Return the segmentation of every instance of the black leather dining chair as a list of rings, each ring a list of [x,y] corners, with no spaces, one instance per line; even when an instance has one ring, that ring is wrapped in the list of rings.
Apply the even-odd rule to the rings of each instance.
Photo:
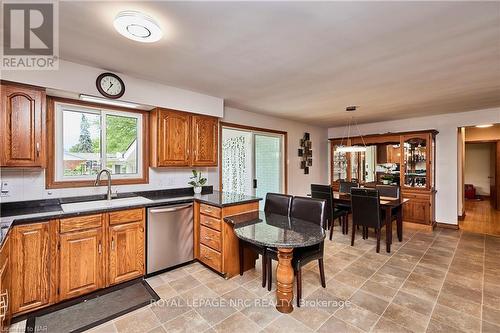
[[[350,213],[351,215],[351,209],[350,205],[346,204],[342,204],[340,203],[335,205],[336,208],[343,210],[347,212],[347,217],[343,220],[345,221],[342,225],[342,233],[344,234],[348,234],[348,217]],[[359,186],[360,185],[356,182],[352,182],[342,181],[342,179],[339,183],[339,192],[342,193],[350,193],[351,189]]]
[[[365,238],[365,231],[369,228],[374,228],[376,233],[377,241],[376,252],[380,253],[380,247],[381,229],[385,224],[385,214],[380,208],[380,198],[379,193],[376,189],[362,188],[351,188],[351,197],[352,219],[353,223],[351,245],[354,246],[354,243],[356,230],[355,226],[363,226],[363,238]]]
[[[388,197],[399,198],[400,196],[400,188],[399,186],[389,185],[376,185],[375,189],[379,191],[380,196]]]
[[[345,210],[334,207],[333,202],[333,196],[332,187],[329,185],[315,184],[311,184],[311,197],[317,199],[324,199],[326,202],[325,210],[325,214],[327,222],[326,226],[328,227],[330,232],[329,239],[332,240],[334,225],[334,221],[339,218],[339,225],[343,226],[347,217],[347,211]]]
[[[264,211],[267,213],[277,214],[281,215],[288,216],[291,208],[292,196],[276,193],[267,193],[265,202]],[[268,262],[266,254],[266,247],[253,244],[240,240],[239,243],[240,275],[243,275],[244,269],[244,252],[245,248],[249,249],[257,254],[261,255],[262,265],[262,287],[266,286],[267,271],[271,269],[271,267],[268,268]]]
[[[324,254],[324,241],[319,244],[307,247],[294,249],[292,263],[296,278],[297,284],[297,305],[299,308],[302,295],[302,288],[301,267],[314,260],[318,260],[320,275],[321,287],[326,288],[326,281],[324,271],[324,264],[323,260]],[[322,199],[316,199],[297,196],[293,198],[290,213],[290,218],[295,218],[311,222],[311,227],[319,226],[325,230],[326,224],[326,200]],[[268,249],[267,253],[269,262],[268,267],[270,267],[271,259],[277,260],[277,249]],[[268,269],[269,275],[272,280],[271,269]]]

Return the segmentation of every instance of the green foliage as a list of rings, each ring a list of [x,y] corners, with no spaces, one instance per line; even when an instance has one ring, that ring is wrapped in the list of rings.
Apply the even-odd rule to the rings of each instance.
[[[202,175],[201,171],[199,172],[195,171],[197,170],[192,170],[193,176],[190,177],[190,179],[192,179],[188,184],[194,187],[200,187],[205,185],[207,181],[207,178],[202,177]]]
[[[121,153],[125,152],[134,141],[137,137],[137,120],[134,118],[118,116],[108,115],[106,118],[106,149],[107,153]]]
[[[79,142],[70,148],[70,152],[83,153],[90,153],[94,152],[94,145],[90,136],[89,127],[90,129],[90,124],[85,114],[82,113],[81,117]]]

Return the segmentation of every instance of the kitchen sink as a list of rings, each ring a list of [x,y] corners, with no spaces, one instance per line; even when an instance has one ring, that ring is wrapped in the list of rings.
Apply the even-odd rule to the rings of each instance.
[[[135,196],[137,197],[120,198],[109,200],[102,200],[88,201],[72,203],[62,204],[61,207],[64,212],[67,213],[79,211],[84,211],[104,209],[111,208],[126,207],[132,205],[136,205],[147,204],[152,202],[152,200],[139,196]]]

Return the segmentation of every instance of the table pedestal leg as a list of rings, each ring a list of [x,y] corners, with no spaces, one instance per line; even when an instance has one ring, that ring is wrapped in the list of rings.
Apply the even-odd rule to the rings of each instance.
[[[276,307],[279,312],[285,313],[289,313],[293,311],[293,292],[294,274],[293,269],[291,263],[293,255],[293,249],[278,248],[278,262],[276,274],[277,282],[277,286],[276,295],[277,303]]]

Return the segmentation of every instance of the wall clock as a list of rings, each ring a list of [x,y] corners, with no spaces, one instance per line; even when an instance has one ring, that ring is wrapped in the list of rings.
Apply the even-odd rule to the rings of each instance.
[[[103,73],[98,76],[96,82],[96,87],[100,94],[106,97],[111,99],[115,99],[119,98],[124,95],[125,90],[125,86],[122,80],[116,75],[108,72],[109,73]]]

